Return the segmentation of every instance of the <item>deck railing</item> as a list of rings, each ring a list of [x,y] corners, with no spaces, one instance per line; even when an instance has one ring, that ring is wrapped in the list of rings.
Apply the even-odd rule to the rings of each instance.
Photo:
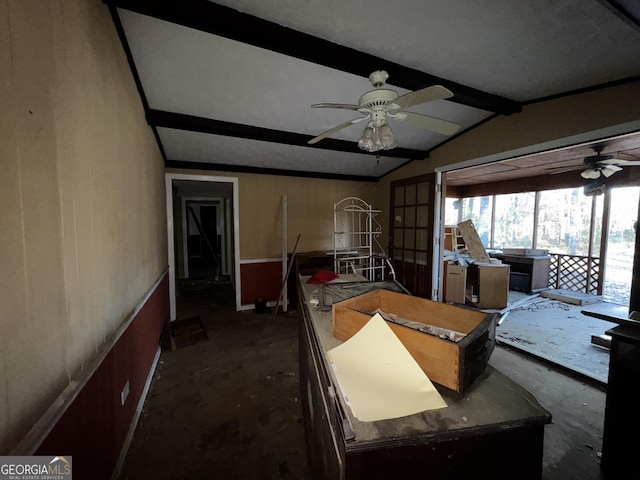
[[[551,259],[549,282],[549,287],[559,289],[563,289],[595,295],[602,295],[603,286],[601,281],[600,258],[578,255],[556,254],[550,253]]]

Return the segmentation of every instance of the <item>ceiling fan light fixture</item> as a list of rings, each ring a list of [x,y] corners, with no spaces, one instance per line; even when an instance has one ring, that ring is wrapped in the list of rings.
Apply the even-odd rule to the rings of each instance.
[[[389,150],[395,148],[397,145],[394,135],[389,125],[385,124],[379,128],[379,136],[381,145],[383,150]]]
[[[362,135],[358,143],[359,148],[368,152],[375,152],[381,150],[389,150],[395,148],[397,145],[394,134],[388,124],[376,125],[376,122],[371,121],[364,130]]]
[[[361,137],[358,143],[358,147],[363,150],[367,151],[372,152],[377,150],[375,143],[375,136],[374,125],[370,122],[365,128]]]
[[[600,177],[600,171],[596,169],[587,169],[580,173],[583,178],[588,179],[596,179]]]

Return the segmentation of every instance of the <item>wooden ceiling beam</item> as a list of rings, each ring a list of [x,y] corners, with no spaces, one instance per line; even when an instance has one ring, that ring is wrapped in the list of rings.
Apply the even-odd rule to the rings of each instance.
[[[373,70],[383,69],[389,73],[394,85],[411,90],[417,90],[435,84],[440,84],[450,89],[454,94],[450,101],[491,112],[508,115],[522,111],[522,103],[486,92],[404,66],[388,60],[328,41],[206,0],[185,0],[178,2],[163,2],[155,0],[102,0],[107,5],[128,10],[241,42],[367,78]]]
[[[310,145],[306,143],[315,136],[265,128],[182,114],[150,109],[147,112],[147,120],[150,125],[157,128],[162,127],[211,134],[221,135],[304,147],[370,155],[416,160],[426,159],[429,155],[428,151],[404,148],[395,148],[391,150],[383,150],[373,153],[365,152],[358,147],[356,142],[327,138],[316,144]]]

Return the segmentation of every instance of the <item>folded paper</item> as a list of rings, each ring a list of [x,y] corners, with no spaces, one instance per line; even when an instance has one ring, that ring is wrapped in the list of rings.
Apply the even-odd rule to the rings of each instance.
[[[342,344],[328,351],[328,355],[344,397],[354,416],[361,421],[375,421],[406,416],[427,410],[443,408],[447,405],[429,379],[385,321],[379,314],[375,314],[356,334]]]

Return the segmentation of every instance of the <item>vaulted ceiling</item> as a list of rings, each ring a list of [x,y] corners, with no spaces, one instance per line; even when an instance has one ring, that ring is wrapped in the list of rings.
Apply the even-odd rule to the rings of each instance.
[[[357,104],[361,94],[373,89],[367,77],[376,69],[389,72],[387,86],[401,95],[436,84],[449,88],[454,97],[416,105],[407,110],[460,124],[457,136],[497,115],[514,115],[530,102],[623,83],[640,81],[640,8],[635,0],[506,0],[496,1],[442,0],[335,0],[313,1],[275,0],[188,0],[169,2],[146,0],[103,0],[109,7],[131,65],[146,112],[168,167],[176,167],[374,181],[411,161],[427,161],[430,151],[453,137],[412,126],[407,122],[388,120],[399,147],[374,153],[362,152],[357,145],[366,122],[349,126],[310,146],[307,141],[337,125],[363,115],[355,110],[332,108],[310,108],[315,103]]]

